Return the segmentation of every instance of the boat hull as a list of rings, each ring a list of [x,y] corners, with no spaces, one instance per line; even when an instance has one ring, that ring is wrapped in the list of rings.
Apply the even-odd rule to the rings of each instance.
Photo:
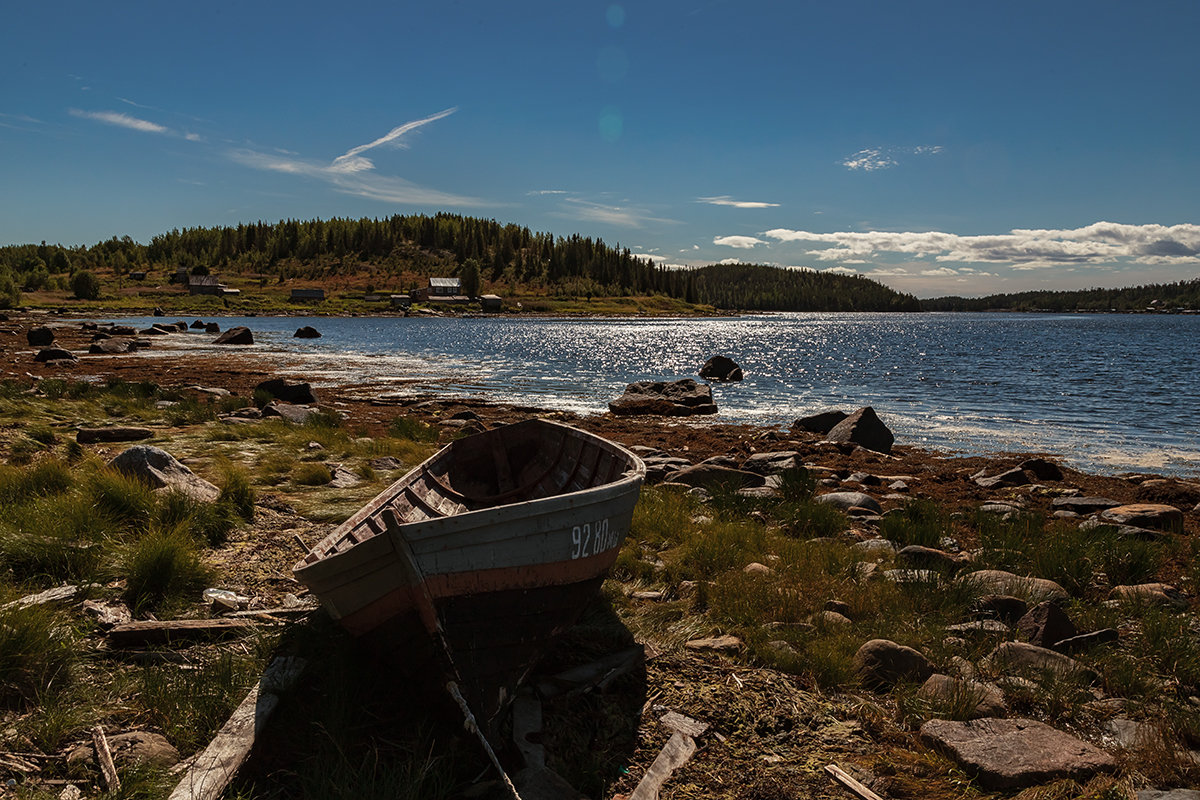
[[[405,486],[431,482],[421,467],[401,479],[314,549],[314,555],[297,565],[295,572],[345,628],[386,652],[398,649],[411,654],[422,648],[411,645],[414,629],[445,642],[434,653],[461,682],[476,711],[485,721],[502,711],[513,692],[555,635],[571,625],[601,584],[628,533],[644,473],[642,461],[621,447],[567,426],[538,421],[547,435],[578,438],[564,445],[588,461],[586,475],[601,485],[534,499],[408,522],[392,511]],[[342,543],[349,532],[371,529],[374,533],[346,548]],[[567,487],[580,480],[578,467],[560,471]],[[509,437],[522,442],[529,434],[528,428]],[[445,450],[426,464],[448,461]]]

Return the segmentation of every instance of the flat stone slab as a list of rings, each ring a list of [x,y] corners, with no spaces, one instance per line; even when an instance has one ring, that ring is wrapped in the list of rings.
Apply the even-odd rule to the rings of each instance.
[[[932,720],[921,726],[920,735],[926,745],[941,751],[975,777],[981,786],[990,790],[1018,789],[1066,778],[1084,782],[1097,773],[1114,771],[1118,764],[1109,754],[1075,737],[1034,720],[985,718],[967,722]]]

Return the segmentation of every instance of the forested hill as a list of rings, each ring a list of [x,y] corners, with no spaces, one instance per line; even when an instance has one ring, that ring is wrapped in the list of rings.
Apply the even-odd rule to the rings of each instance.
[[[65,248],[47,244],[0,247],[0,303],[14,292],[66,287],[75,273],[85,270],[120,278],[138,270],[164,277],[181,266],[193,272],[294,283],[376,291],[409,291],[433,275],[462,277],[464,293],[494,292],[502,295],[541,294],[566,297],[666,296],[725,309],[768,310],[919,310],[918,300],[863,277],[751,265],[715,265],[697,269],[667,269],[595,238],[531,232],[529,228],[459,215],[439,214],[351,220],[341,219],[244,224],[235,227],[189,228],[155,236],[148,245],[116,237],[89,247]]]
[[[1128,311],[1190,309],[1200,309],[1200,278],[1167,284],[1152,284],[1116,289],[1094,289],[1071,291],[1035,291],[1012,294],[1000,294],[979,298],[945,297],[921,301],[922,309],[930,311],[978,311],[997,310],[1034,311],[1038,310],[1058,312],[1073,311]]]

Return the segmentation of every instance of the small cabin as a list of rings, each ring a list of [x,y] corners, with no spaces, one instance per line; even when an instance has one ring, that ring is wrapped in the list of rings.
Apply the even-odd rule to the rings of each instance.
[[[480,296],[481,310],[488,313],[497,313],[502,311],[502,300],[499,296],[492,294],[488,294]]]
[[[317,288],[311,288],[307,289],[292,289],[290,293],[290,301],[323,301],[325,298],[325,293],[323,289]]]
[[[429,280],[428,292],[430,297],[447,297],[456,296],[461,294],[461,282],[459,278],[431,277]]]
[[[406,309],[412,306],[412,298],[407,294],[393,294],[389,296],[390,305],[394,309]]]
[[[219,283],[217,276],[207,275],[193,275],[188,278],[187,286],[188,284],[189,295],[204,295],[221,296],[226,287]]]

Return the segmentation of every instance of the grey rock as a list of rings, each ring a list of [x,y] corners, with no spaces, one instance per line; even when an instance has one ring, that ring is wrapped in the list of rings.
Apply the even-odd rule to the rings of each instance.
[[[283,378],[275,378],[261,382],[255,386],[255,391],[266,392],[276,399],[288,403],[304,405],[318,402],[310,384],[306,382],[288,380]]]
[[[76,434],[76,441],[81,444],[89,444],[99,442],[118,442],[142,440],[153,437],[153,431],[147,428],[124,426],[116,426],[104,428],[80,428]]]
[[[851,607],[847,602],[836,600],[828,600],[824,606],[824,610],[835,612],[849,619],[851,616]]]
[[[1016,629],[1030,643],[1041,647],[1052,648],[1062,640],[1076,636],[1078,632],[1072,621],[1058,605],[1049,601],[1044,601],[1031,609],[1017,621]]]
[[[1120,602],[1140,604],[1181,609],[1186,607],[1187,603],[1181,592],[1176,587],[1163,583],[1148,583],[1137,585],[1121,585],[1113,587],[1110,591],[1110,598]]]
[[[717,355],[708,359],[699,371],[699,375],[705,379],[721,381],[740,381],[744,378],[742,369],[735,361],[725,356]]]
[[[1115,771],[1118,765],[1109,754],[1075,737],[1034,720],[985,718],[971,721],[931,720],[921,726],[920,735],[925,744],[941,751],[975,777],[983,788],[990,790],[1018,789],[1066,778],[1084,782],[1098,773]]]
[[[647,471],[646,479],[648,483],[653,484],[659,483],[667,479],[667,476],[673,473],[692,466],[688,459],[670,456],[653,456],[643,458]]]
[[[951,710],[970,719],[982,717],[999,717],[1007,713],[1007,707],[1002,692],[995,687],[976,681],[964,680],[938,673],[930,676],[918,691],[918,697],[936,708]]]
[[[888,687],[901,682],[924,682],[934,671],[927,658],[917,650],[886,639],[873,639],[863,644],[856,653],[853,659],[854,669],[865,685],[874,688]]]
[[[319,338],[323,335],[313,327],[309,326],[302,326],[293,334],[293,338],[299,338],[306,339]]]
[[[666,480],[673,483],[681,483],[694,487],[702,487],[711,491],[720,486],[731,487],[735,489],[762,487],[765,483],[763,476],[754,473],[711,464],[699,464],[670,474]]]
[[[671,383],[646,381],[628,384],[624,395],[609,403],[609,411],[615,415],[685,416],[717,413],[717,407],[713,401],[710,387],[690,379],[683,379]]]
[[[1048,671],[1063,676],[1081,678],[1094,683],[1099,677],[1095,671],[1064,655],[1049,649],[1022,642],[1006,642],[999,645],[981,662],[998,673],[1009,673],[1037,675]]]
[[[123,354],[129,352],[131,348],[131,341],[127,339],[108,338],[101,340],[93,341],[90,345],[88,350],[89,354],[97,354],[104,355]]]
[[[1019,465],[1020,469],[1030,473],[1039,480],[1048,481],[1061,481],[1063,477],[1060,467],[1056,464],[1048,460],[1040,458],[1035,458],[1024,461]]]
[[[122,452],[108,463],[111,468],[140,479],[160,491],[180,491],[200,501],[215,501],[221,492],[217,487],[201,478],[167,452],[159,448],[146,445],[137,445]]]
[[[830,410],[798,419],[793,425],[793,428],[823,435],[828,434],[838,424],[847,418],[848,413],[838,410]]]
[[[1082,514],[1090,514],[1121,505],[1118,501],[1107,498],[1090,496],[1082,497],[1064,497],[1056,498],[1051,501],[1051,509],[1056,510],[1067,510]]]
[[[261,408],[261,417],[280,417],[294,424],[302,424],[307,421],[310,416],[317,413],[317,409],[301,405],[295,405],[278,401],[274,401]]]
[[[849,625],[853,622],[844,615],[835,611],[825,610],[821,610],[813,614],[809,617],[808,621],[819,629],[823,628],[826,629]]]
[[[369,462],[370,467],[374,470],[384,471],[388,471],[400,469],[403,465],[398,458],[390,456],[372,458]]]
[[[1188,789],[1171,789],[1167,790],[1153,789],[1142,789],[1137,792],[1136,800],[1200,800],[1200,790]]]
[[[957,579],[962,582],[973,584],[983,589],[999,594],[1013,594],[1036,602],[1059,598],[1066,599],[1069,595],[1059,584],[1048,579],[1018,576],[1010,572],[999,570],[981,570],[962,575]]]
[[[857,507],[869,509],[875,513],[882,513],[882,507],[877,500],[864,493],[858,492],[836,492],[820,495],[814,498],[814,502],[830,505],[845,511],[853,507]]]
[[[982,477],[975,480],[976,484],[983,488],[1014,487],[1026,485],[1031,482],[1024,471],[1018,467],[1006,471],[991,477]]]
[[[1183,513],[1179,509],[1169,505],[1140,503],[1113,507],[1100,512],[1099,519],[1112,524],[1123,526],[1130,526],[1160,531],[1180,533],[1183,529]]]
[[[213,342],[213,344],[230,345],[250,345],[254,343],[254,338],[250,328],[243,326],[236,326],[220,334]]]
[[[40,326],[29,329],[26,333],[27,341],[31,347],[47,347],[53,344],[55,340],[54,330],[46,326]]]
[[[138,763],[161,767],[169,767],[179,762],[180,754],[162,734],[142,731],[134,731],[108,736],[107,738],[113,760],[118,764],[127,765]],[[89,742],[70,751],[67,756],[67,763],[95,763],[95,751],[93,745]]]
[[[363,481],[357,474],[341,466],[331,466],[330,470],[332,478],[328,485],[334,488],[351,488],[360,485]]]
[[[1008,622],[1014,623],[1028,612],[1028,605],[1025,600],[1011,595],[999,594],[987,594],[979,597],[974,604],[974,609],[976,613]]]
[[[935,570],[945,572],[952,572],[960,566],[960,562],[952,555],[941,550],[917,545],[907,545],[897,553],[897,563],[907,566]]]
[[[876,452],[890,453],[894,440],[894,435],[880,419],[871,407],[864,407],[845,418],[826,434],[826,440],[837,443],[851,443]]]
[[[45,363],[55,361],[77,361],[77,356],[70,351],[60,348],[49,347],[41,349],[34,357],[34,361],[40,363]]]
[[[774,452],[759,453],[749,456],[742,465],[742,469],[764,475],[773,475],[782,473],[798,466],[799,453],[795,451],[778,451]]]

